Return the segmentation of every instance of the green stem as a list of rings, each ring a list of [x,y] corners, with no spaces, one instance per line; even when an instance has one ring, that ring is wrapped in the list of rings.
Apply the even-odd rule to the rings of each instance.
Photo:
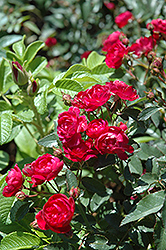
[[[83,218],[85,223],[88,230],[91,231],[92,229],[87,218],[85,213],[82,207],[80,200],[78,200],[78,208],[82,217]]]
[[[5,95],[2,94],[2,98],[11,106],[12,106],[10,102]]]

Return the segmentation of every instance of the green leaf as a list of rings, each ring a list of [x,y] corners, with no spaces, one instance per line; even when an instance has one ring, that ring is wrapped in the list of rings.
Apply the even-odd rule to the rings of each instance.
[[[26,27],[30,30],[37,34],[38,35],[42,34],[41,33],[40,29],[39,29],[35,23],[30,21],[26,21],[25,23],[24,21],[24,27]]]
[[[44,114],[47,109],[47,98],[46,100],[47,94],[47,90],[43,92],[35,97],[34,101],[35,107],[36,105],[37,110],[39,113],[40,114]]]
[[[15,232],[11,233],[2,239],[0,247],[0,250],[14,250],[34,248],[32,247],[37,246],[40,244],[40,238],[32,234],[24,232]]]
[[[4,169],[4,168],[8,166],[9,162],[9,157],[8,153],[4,152],[5,151],[0,150],[0,171]]]
[[[143,143],[155,140],[159,139],[158,138],[149,136],[141,136],[143,137],[139,137],[133,138],[134,141],[138,143]]]
[[[36,143],[33,139],[30,134],[25,127],[23,127],[19,134],[18,134],[16,138],[14,138],[15,142],[17,145],[17,146],[21,152],[26,153],[27,155],[32,157],[35,158],[39,155],[38,154],[36,150],[37,143],[36,145]],[[34,129],[31,127],[33,126],[27,125],[32,134],[34,133]]]
[[[78,92],[85,89],[82,87],[84,86],[80,85],[82,84],[74,80],[68,79],[67,78],[65,79],[59,80],[55,82],[55,84],[56,88],[57,88],[63,91],[68,90],[76,91]]]
[[[166,199],[165,199],[163,208],[162,209],[162,218],[163,224],[166,230]]]
[[[2,100],[0,100],[0,112],[7,110],[11,110],[12,108],[12,106],[11,106],[6,102]]]
[[[139,115],[138,118],[139,121],[144,121],[148,119],[154,114],[163,108],[154,106],[152,107],[148,107],[144,109],[143,110]]]
[[[0,115],[0,145],[4,144],[6,142],[10,135],[12,130],[12,120],[11,113],[8,112],[8,113],[4,111],[4,113],[3,111]]]
[[[22,36],[20,35],[7,35],[0,38],[0,47],[3,48],[4,48],[11,45],[16,42],[22,39]]]
[[[78,186],[78,182],[76,176],[75,175],[71,170],[67,169],[66,174],[66,180],[68,188],[69,191],[73,186],[74,188]]]
[[[103,197],[98,195],[96,192],[92,197],[91,201],[90,202],[90,209],[94,212],[106,201],[110,198],[110,195],[107,195]]]
[[[5,61],[3,58],[2,61],[0,63],[0,77],[1,75],[0,80],[0,92],[2,92],[4,83],[4,79],[5,75],[4,76],[5,70]]]
[[[14,203],[14,205],[11,209],[10,213],[10,217],[12,221],[13,222],[22,220],[27,213],[28,213],[30,206],[32,206],[33,202],[29,202],[31,201],[27,202],[18,200]]]
[[[114,68],[110,68],[105,64],[107,63],[103,63],[101,64],[100,64],[91,69],[91,74],[95,74],[99,75],[102,74],[110,74],[111,72],[111,74],[116,70]]]
[[[26,50],[24,54],[23,60],[24,62],[27,61],[25,64],[25,68],[26,68],[36,55],[39,50],[45,46],[45,43],[41,41],[36,41],[32,43],[26,48]]]
[[[16,200],[16,198],[14,197],[4,197],[2,194],[3,189],[6,185],[7,184],[6,181],[4,181],[0,189],[0,201],[1,199],[0,206],[0,220],[3,224],[8,225],[12,223],[11,219],[10,218],[10,213],[11,209],[14,204]]]
[[[131,161],[129,163],[129,168],[131,173],[133,173],[141,175],[143,171],[143,169],[141,161],[136,155],[132,156],[130,158]]]
[[[65,72],[67,73],[63,74],[63,78],[67,78],[65,77],[72,75],[73,73],[82,72],[89,72],[90,74],[90,69],[87,67],[83,65],[79,64],[76,64],[72,66]]]
[[[93,51],[94,52],[91,52],[87,59],[87,66],[91,69],[92,69],[98,65],[100,65],[105,60],[105,56],[101,55],[100,56],[97,52]]]
[[[98,180],[94,178],[89,177],[85,177],[83,178],[82,179],[82,183],[86,189],[87,188],[90,192],[96,193],[101,196],[105,196],[109,193],[106,192],[106,187]]]
[[[164,191],[158,191],[160,192],[152,193],[150,194],[145,197],[137,203],[136,208],[134,211],[129,214],[122,220],[121,225],[121,226],[127,224],[127,223],[135,221],[140,219],[144,217],[153,213],[156,213],[162,208],[164,203],[165,197]]]
[[[34,114],[32,110],[27,110],[29,111],[22,111],[17,114],[18,115],[13,115],[13,117],[17,118],[17,119],[22,121],[25,122],[31,122],[33,120]]]
[[[50,134],[46,136],[38,141],[38,144],[43,146],[46,147],[50,147],[50,148],[54,147],[58,147],[57,136],[56,137],[55,133],[51,133],[53,134]]]
[[[97,250],[107,250],[111,249],[110,246],[107,245],[108,241],[108,240],[105,236],[101,235],[96,235],[94,236],[95,240],[95,241],[89,244],[90,247]]]
[[[22,59],[25,51],[25,45],[24,44],[25,36],[22,37],[24,38],[20,41],[16,43],[14,43],[12,47],[17,56],[21,59]]]
[[[11,51],[7,51],[6,54],[7,59],[9,59],[11,61],[17,61],[21,64],[22,64],[22,60],[19,58],[21,57],[19,57],[14,53]]]
[[[37,57],[28,65],[27,70],[27,71],[31,71],[34,78],[43,68],[45,68],[47,64],[48,63],[46,58],[44,57]]]

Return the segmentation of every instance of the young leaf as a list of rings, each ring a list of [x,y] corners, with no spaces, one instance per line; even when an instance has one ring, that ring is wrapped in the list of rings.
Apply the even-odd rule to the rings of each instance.
[[[73,73],[82,72],[89,72],[90,74],[90,69],[87,67],[83,65],[79,64],[74,64],[76,65],[71,66],[66,72],[63,76],[63,78],[67,78],[65,77],[72,75]]]
[[[0,145],[4,144],[6,142],[10,135],[12,130],[12,120],[11,113],[9,112],[5,112],[5,111],[1,113],[0,116]]]
[[[45,46],[45,43],[41,41],[36,41],[32,43],[26,48],[26,50],[24,54],[23,61],[25,62],[26,60],[25,67],[26,68],[36,55],[39,50]]]
[[[97,52],[93,51],[94,52],[91,52],[87,59],[87,66],[91,69],[92,69],[96,66],[102,63],[103,63],[104,59],[105,61],[105,56],[101,55],[100,56]]]
[[[164,191],[160,191],[158,192],[152,193],[148,195],[138,202],[135,210],[129,214],[122,220],[121,225],[121,226],[127,224],[127,223],[135,221],[140,219],[146,216],[157,212],[162,208],[164,203],[165,197]]]
[[[77,179],[75,175],[71,170],[67,169],[66,174],[66,179],[69,191],[73,186],[74,188],[78,186],[78,184]]]
[[[28,65],[27,70],[28,72],[29,70],[33,73],[32,74],[34,78],[42,69],[46,67],[47,63],[48,63],[46,58],[44,57],[37,57]]]
[[[143,121],[148,119],[149,118],[154,114],[163,108],[154,106],[152,107],[148,107],[146,108],[139,114],[138,119],[139,121]]]
[[[14,43],[12,47],[17,56],[18,56],[21,60],[23,56],[25,51],[25,43],[24,45],[25,36],[23,36],[23,39],[21,41]]]

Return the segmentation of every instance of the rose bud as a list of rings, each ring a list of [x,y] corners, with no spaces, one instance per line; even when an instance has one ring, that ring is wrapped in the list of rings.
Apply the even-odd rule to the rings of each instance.
[[[61,149],[59,148],[54,148],[53,147],[54,151],[53,153],[55,157],[57,157],[61,158],[63,153]]]
[[[74,186],[70,189],[69,194],[70,196],[74,198],[78,198],[80,194],[80,188],[79,187],[75,187],[74,189]]]
[[[66,106],[71,106],[71,100],[72,100],[70,95],[66,94],[64,94],[63,97],[63,101]]]
[[[47,230],[49,229],[57,233],[66,233],[70,232],[71,228],[70,223],[74,214],[75,207],[75,203],[72,197],[68,198],[66,195],[62,194],[54,194],[54,195],[50,197],[43,207],[43,209],[37,213],[36,217],[38,225],[41,230]]]
[[[27,93],[29,96],[33,96],[37,94],[39,87],[38,83],[36,83],[38,82],[34,80],[28,85],[27,89]]]
[[[12,61],[12,69],[13,79],[16,84],[20,86],[27,84],[28,80],[28,74],[24,68],[16,61],[17,62]]]
[[[54,47],[52,46],[56,45],[57,41],[56,38],[52,37],[48,37],[45,42],[45,45],[48,47]]]
[[[32,222],[31,221],[30,226],[35,229],[41,229],[38,227],[37,220],[36,220]]]
[[[23,191],[20,191],[15,194],[16,198],[20,200],[24,200],[27,196]]]
[[[5,179],[8,185],[4,187],[3,192],[2,191],[3,196],[8,197],[15,196],[16,193],[21,190],[24,180],[23,176],[22,175],[21,171],[18,166],[17,163],[14,167],[14,169],[11,169],[6,177],[6,179]]]

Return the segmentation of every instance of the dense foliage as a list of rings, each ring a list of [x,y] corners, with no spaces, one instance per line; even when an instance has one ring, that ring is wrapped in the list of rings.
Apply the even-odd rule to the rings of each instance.
[[[166,249],[166,203],[165,199],[166,177],[165,165],[166,159],[166,62],[165,54],[166,44],[166,9],[164,0],[131,0],[104,2],[98,0],[88,1],[53,1],[49,0],[45,1],[9,1],[3,0],[0,4],[1,8],[0,35],[0,145],[4,146],[14,142],[17,149],[14,164],[10,170],[8,166],[10,156],[4,151],[0,149],[0,202],[0,250],[34,249],[38,250],[71,249],[123,249],[132,250],[157,249],[162,250]]]

